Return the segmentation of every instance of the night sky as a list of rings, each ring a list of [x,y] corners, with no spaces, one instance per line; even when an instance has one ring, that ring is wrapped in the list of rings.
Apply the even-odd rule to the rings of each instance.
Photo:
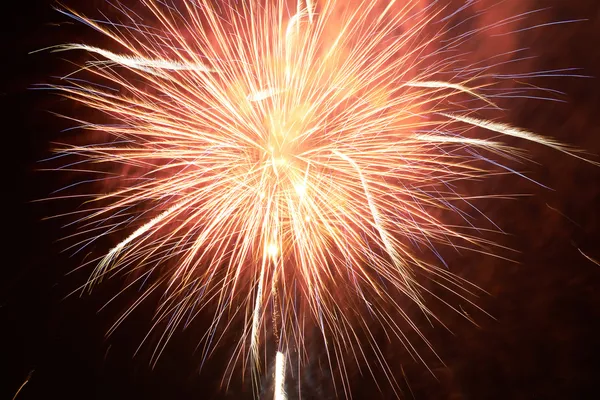
[[[146,345],[136,357],[134,353],[151,323],[152,303],[135,313],[108,339],[105,332],[136,297],[124,296],[104,310],[98,311],[125,283],[117,278],[105,282],[90,295],[65,297],[86,280],[89,269],[66,275],[81,263],[82,255],[70,257],[58,239],[71,232],[60,227],[64,222],[42,218],[68,211],[73,202],[34,203],[69,182],[68,175],[39,171],[38,161],[49,156],[52,141],[60,140],[62,130],[72,125],[49,112],[74,111],[71,104],[49,92],[29,90],[37,83],[51,82],[51,77],[72,71],[75,57],[31,51],[66,42],[87,41],[91,29],[72,23],[52,9],[52,1],[20,0],[3,7],[0,100],[2,104],[3,203],[0,296],[1,341],[0,346],[0,399],[10,399],[32,371],[31,378],[16,399],[252,399],[249,383],[233,382],[228,392],[219,388],[228,348],[220,348],[199,372],[200,360],[195,348],[206,320],[177,334],[154,369],[149,364],[152,345]],[[412,360],[397,343],[380,342],[406,399],[597,399],[600,362],[598,320],[600,316],[600,268],[581,253],[600,261],[600,168],[540,146],[525,145],[535,163],[522,166],[529,176],[552,189],[546,189],[514,176],[499,177],[474,186],[473,191],[533,194],[516,200],[496,200],[479,203],[480,209],[510,235],[500,237],[501,244],[519,251],[510,254],[516,263],[475,254],[444,254],[452,270],[485,290],[475,302],[493,317],[473,312],[477,326],[441,307],[437,310],[447,328],[419,319],[421,328],[445,364],[430,356],[426,359],[435,377],[421,364]],[[540,78],[534,84],[562,91],[564,103],[517,99],[500,104],[507,108],[504,121],[588,150],[594,160],[600,159],[600,132],[600,2],[596,0],[524,0],[519,4],[526,10],[551,7],[526,21],[530,25],[557,20],[588,19],[579,23],[542,28],[511,38],[511,48],[529,48],[528,53],[536,56],[527,67],[532,71],[577,67],[590,78]],[[324,356],[320,345],[308,343],[313,359],[301,383],[306,399],[336,398],[327,376],[322,376],[319,365]],[[351,382],[355,399],[395,398],[390,388],[383,384],[380,393],[372,379],[350,366]],[[106,7],[98,0],[66,3],[87,12]],[[483,38],[474,51],[493,52]],[[290,378],[289,399],[296,398],[295,382]],[[515,1],[505,1],[507,17]]]

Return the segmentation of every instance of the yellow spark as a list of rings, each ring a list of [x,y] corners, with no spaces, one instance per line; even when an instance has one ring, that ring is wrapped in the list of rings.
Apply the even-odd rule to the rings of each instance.
[[[272,258],[275,258],[278,254],[278,248],[276,244],[274,243],[272,243],[268,245],[267,250],[268,255]]]
[[[440,81],[414,81],[406,83],[406,86],[411,87],[447,89],[450,89],[454,91],[453,93],[465,93],[484,101],[492,106],[497,107],[494,103],[489,100],[484,96],[478,94],[473,90],[464,85]]]
[[[275,383],[274,400],[286,400],[287,396],[285,390],[285,365],[286,363],[285,356],[282,352],[278,351],[276,354],[275,379]]]
[[[599,266],[600,266],[600,261],[597,260],[591,257],[586,254],[580,249],[578,247],[578,251],[587,259],[593,263]]]
[[[575,154],[576,150],[557,141],[522,129],[516,128],[506,124],[485,120],[464,115],[442,113],[440,114],[453,120],[462,122],[502,134],[507,136],[511,136],[544,145],[589,163],[596,165],[600,165],[600,164]]]
[[[23,389],[27,383],[31,380],[32,375],[34,371],[35,370],[33,370],[29,372],[25,380],[24,381],[20,386],[13,397],[12,400],[15,400],[19,394]],[[284,400],[285,400],[285,397],[280,398]]]
[[[199,72],[216,72],[216,71],[202,64],[193,63],[169,60],[160,58],[152,59],[141,56],[131,56],[116,54],[110,51],[101,48],[79,44],[65,45],[60,47],[59,50],[82,50],[102,56],[116,64],[142,70],[150,73],[154,70],[160,70],[181,71],[183,70]]]
[[[262,101],[282,92],[283,91],[281,89],[271,88],[268,89],[267,89],[255,92],[248,95],[248,100],[254,102]]]
[[[306,185],[304,184],[298,184],[294,185],[295,190],[298,195],[299,196],[301,197],[305,195],[306,191]]]

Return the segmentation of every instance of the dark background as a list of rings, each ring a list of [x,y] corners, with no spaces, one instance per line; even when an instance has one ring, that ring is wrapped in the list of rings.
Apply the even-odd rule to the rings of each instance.
[[[1,336],[0,350],[0,399],[10,399],[31,371],[35,371],[17,399],[133,399],[252,398],[247,386],[235,382],[227,395],[219,386],[225,360],[215,356],[199,374],[200,361],[193,351],[198,333],[193,328],[178,335],[154,369],[150,368],[146,351],[133,355],[149,325],[152,309],[139,311],[108,339],[104,334],[127,304],[127,299],[101,312],[97,311],[124,284],[115,278],[90,295],[63,298],[86,280],[85,272],[66,275],[82,260],[59,251],[64,247],[55,241],[66,233],[57,221],[42,221],[43,217],[69,210],[65,204],[30,202],[47,196],[64,182],[66,177],[37,171],[39,160],[49,156],[50,142],[60,137],[60,130],[70,125],[47,112],[65,107],[60,97],[27,89],[73,68],[58,55],[27,52],[56,44],[85,40],[90,29],[71,24],[51,8],[52,1],[12,1],[9,8],[3,8],[0,94],[2,118],[2,237],[0,303]],[[447,366],[434,361],[430,365],[437,378],[393,345],[381,343],[407,398],[424,399],[572,399],[597,398],[597,383],[600,376],[597,321],[600,314],[600,267],[585,258],[578,249],[600,261],[600,168],[549,150],[527,145],[538,165],[527,166],[531,177],[554,189],[548,190],[508,176],[485,183],[488,189],[535,194],[517,201],[483,203],[481,208],[510,234],[501,243],[517,249],[516,264],[483,257],[449,258],[452,269],[489,292],[476,302],[496,319],[477,315],[477,327],[450,313],[441,317],[453,333],[438,326],[422,328]],[[553,20],[588,18],[587,22],[539,29],[527,35],[518,35],[519,45],[538,57],[531,64],[531,71],[577,66],[587,75],[600,77],[600,3],[596,0],[541,0],[527,2],[529,8],[553,7],[527,23],[532,25]],[[600,79],[546,78],[535,83],[565,92],[566,104],[513,99],[506,121],[600,154]],[[306,398],[334,398],[327,383],[317,380],[318,370],[307,372]],[[373,380],[354,374],[351,380],[355,399],[379,397]],[[103,6],[102,1],[85,2],[86,11]],[[394,398],[384,385],[381,397]]]

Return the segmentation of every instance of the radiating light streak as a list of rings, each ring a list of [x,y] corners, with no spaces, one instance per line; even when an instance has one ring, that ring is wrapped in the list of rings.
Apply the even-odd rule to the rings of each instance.
[[[284,353],[279,351],[276,353],[275,376],[275,381],[274,400],[286,400],[287,398],[285,387],[285,377],[286,361]]]

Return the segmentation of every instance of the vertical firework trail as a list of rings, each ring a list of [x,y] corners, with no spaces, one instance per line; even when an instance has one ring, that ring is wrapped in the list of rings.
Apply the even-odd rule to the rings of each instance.
[[[85,288],[120,272],[134,277],[128,287],[141,286],[145,291],[113,328],[155,291],[163,292],[151,332],[160,332],[152,362],[157,360],[175,331],[200,313],[213,315],[212,324],[201,340],[204,360],[239,320],[242,325],[222,382],[228,385],[237,367],[252,371],[252,381],[257,385],[264,363],[261,350],[274,338],[277,347],[275,395],[283,399],[286,357],[297,353],[300,365],[307,356],[304,345],[309,328],[317,327],[327,352],[330,368],[340,370],[341,385],[336,393],[349,397],[349,379],[344,360],[350,358],[369,369],[373,359],[392,386],[398,386],[374,337],[375,328],[402,344],[415,359],[423,360],[406,332],[413,331],[430,347],[407,311],[407,303],[415,304],[428,319],[436,320],[423,295],[459,310],[430,290],[425,280],[435,281],[452,296],[468,302],[476,288],[450,272],[437,249],[444,246],[498,256],[502,247],[486,236],[498,227],[473,226],[476,200],[506,196],[504,194],[469,195],[464,182],[499,174],[521,174],[503,163],[528,160],[518,143],[533,142],[579,158],[581,153],[551,139],[496,121],[504,114],[496,102],[506,98],[550,96],[549,91],[521,82],[540,75],[565,75],[570,71],[497,74],[498,66],[525,58],[520,51],[500,52],[476,61],[469,47],[474,37],[518,30],[530,10],[473,29],[472,18],[495,14],[478,1],[468,1],[453,9],[450,1],[223,0],[143,0],[133,9],[121,3],[111,4],[118,15],[110,20],[94,20],[65,7],[60,11],[100,32],[110,44],[101,47],[77,43],[56,46],[55,51],[82,50],[89,61],[51,87],[92,110],[88,118],[69,116],[81,129],[80,140],[59,146],[61,160],[72,158],[59,169],[73,175],[93,174],[66,188],[59,196],[83,198],[83,207],[70,214],[81,228],[72,247],[78,251],[115,239],[111,248],[87,264],[96,267]]]

